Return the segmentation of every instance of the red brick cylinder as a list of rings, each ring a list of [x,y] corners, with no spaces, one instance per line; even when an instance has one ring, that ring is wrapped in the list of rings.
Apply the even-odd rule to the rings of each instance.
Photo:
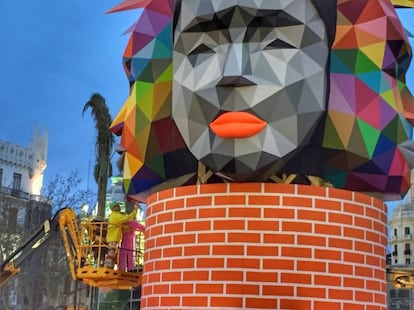
[[[162,191],[152,195],[148,200],[145,257],[141,309],[296,309],[363,310],[386,309],[386,293],[385,258],[387,239],[387,224],[386,205],[378,199],[359,193],[329,188],[299,185],[248,183],[244,184],[217,184],[181,187]]]

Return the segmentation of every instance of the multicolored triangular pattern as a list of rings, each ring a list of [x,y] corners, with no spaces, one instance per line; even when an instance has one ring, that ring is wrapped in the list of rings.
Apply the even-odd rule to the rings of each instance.
[[[410,168],[399,147],[405,141],[411,138],[413,116],[406,113],[406,105],[412,107],[414,102],[405,84],[405,77],[411,57],[411,51],[402,26],[392,6],[388,1],[350,0],[338,0],[338,18],[335,41],[331,54],[331,89],[324,135],[323,147],[332,150],[328,159],[324,178],[331,181],[336,187],[359,191],[378,192],[391,199],[400,197],[400,193],[404,193],[409,185]],[[355,165],[350,166],[349,161],[354,161]]]

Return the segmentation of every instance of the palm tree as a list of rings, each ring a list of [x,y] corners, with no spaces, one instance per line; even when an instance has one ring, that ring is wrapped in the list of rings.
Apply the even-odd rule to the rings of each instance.
[[[82,116],[91,107],[91,114],[95,121],[95,126],[97,130],[96,147],[95,151],[96,157],[96,161],[94,167],[94,178],[98,186],[98,204],[97,217],[105,217],[105,210],[106,194],[108,178],[112,176],[112,166],[110,160],[114,143],[114,137],[109,128],[111,124],[111,117],[103,96],[98,93],[94,93],[89,100],[83,107]]]

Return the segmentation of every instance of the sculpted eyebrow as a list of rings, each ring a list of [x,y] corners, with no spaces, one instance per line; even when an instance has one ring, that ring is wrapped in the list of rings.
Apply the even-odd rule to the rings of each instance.
[[[291,26],[303,24],[303,23],[293,16],[282,10],[257,10],[249,8],[233,7],[232,8],[211,14],[194,18],[192,22],[183,30],[186,32],[209,32],[227,29],[230,27],[247,26],[248,28],[253,27],[268,27],[270,28]],[[232,19],[233,15],[237,13],[240,17],[239,24]]]

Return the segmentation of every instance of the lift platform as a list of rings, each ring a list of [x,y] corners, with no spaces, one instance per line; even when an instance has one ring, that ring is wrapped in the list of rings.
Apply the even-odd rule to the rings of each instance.
[[[37,249],[44,246],[48,240],[60,233],[62,238],[72,279],[82,282],[90,286],[97,287],[104,287],[114,289],[129,289],[140,286],[142,280],[143,248],[144,234],[141,232],[137,232],[137,247],[134,254],[135,268],[132,270],[118,270],[120,249],[118,249],[117,261],[114,268],[105,267],[105,256],[108,250],[108,246],[105,242],[107,223],[91,220],[82,221],[78,226],[76,215],[72,209],[68,208],[63,208],[56,213],[52,218],[44,222],[24,244],[18,248],[4,261],[0,267],[0,287],[13,277],[19,274],[21,264]]]

